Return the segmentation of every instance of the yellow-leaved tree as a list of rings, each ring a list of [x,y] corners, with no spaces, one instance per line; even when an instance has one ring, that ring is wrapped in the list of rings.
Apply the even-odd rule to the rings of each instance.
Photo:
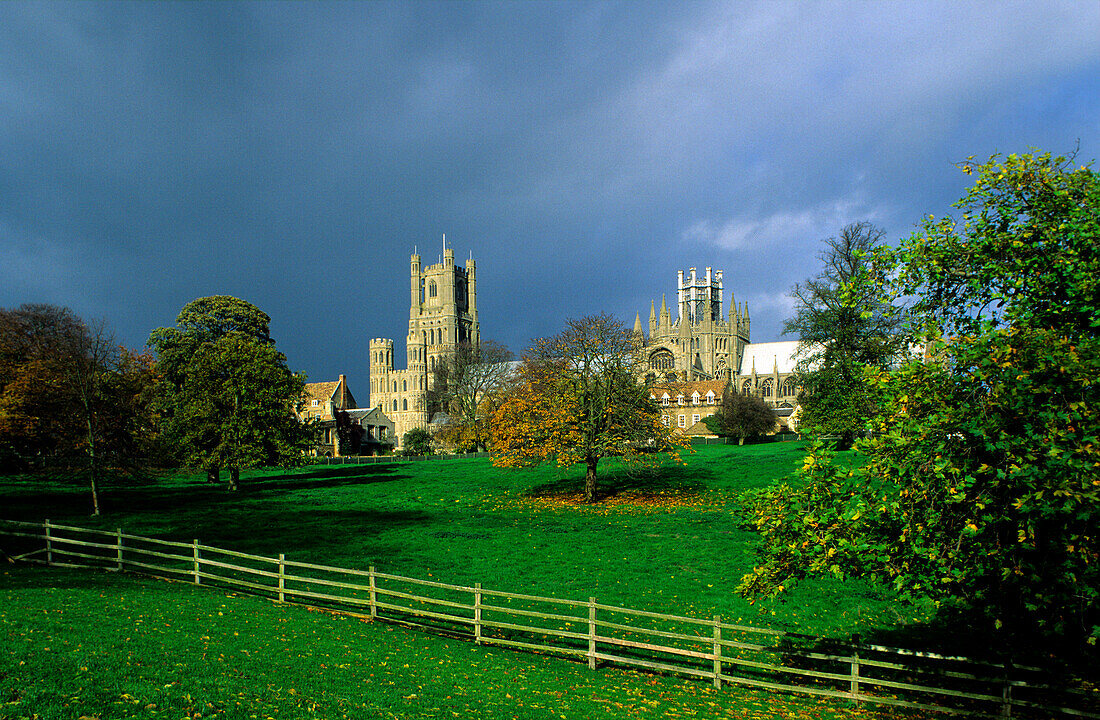
[[[628,465],[654,466],[666,457],[679,462],[679,453],[688,443],[660,422],[660,413],[645,387],[637,382],[642,338],[606,314],[567,321],[566,329],[554,337],[538,339],[524,356],[516,384],[492,417],[490,449],[497,467],[522,467],[553,459],[561,468],[583,463],[586,468],[585,501],[597,501],[597,465],[603,457],[619,457]]]

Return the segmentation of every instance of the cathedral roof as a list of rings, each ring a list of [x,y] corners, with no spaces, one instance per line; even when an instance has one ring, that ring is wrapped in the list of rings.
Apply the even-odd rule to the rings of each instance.
[[[771,374],[776,367],[781,375],[795,372],[795,365],[799,358],[797,354],[799,341],[777,341],[762,343],[752,343],[745,345],[740,367],[739,374],[743,375],[750,374],[755,366],[757,374]]]

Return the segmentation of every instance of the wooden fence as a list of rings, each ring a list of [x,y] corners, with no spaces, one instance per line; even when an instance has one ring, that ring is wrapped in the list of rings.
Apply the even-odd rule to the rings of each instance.
[[[840,641],[724,622],[719,615],[706,619],[637,610],[600,603],[593,597],[579,601],[409,578],[377,571],[350,569],[232,551],[202,544],[197,539],[189,543],[63,525],[0,520],[0,534],[14,559],[63,566],[139,572],[204,585],[242,590],[274,599],[358,614],[492,645],[565,656],[586,662],[591,669],[608,664],[700,678],[716,685],[732,684],[937,712],[988,717],[1048,718],[1054,715],[1100,719],[1099,693],[1028,666],[991,663],[850,641]]]

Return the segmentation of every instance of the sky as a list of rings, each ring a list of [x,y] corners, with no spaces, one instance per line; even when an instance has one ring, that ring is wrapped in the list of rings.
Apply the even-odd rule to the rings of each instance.
[[[393,337],[404,368],[410,255],[417,249],[427,264],[438,261],[443,233],[459,259],[477,259],[480,333],[520,353],[537,337],[557,334],[566,319],[607,312],[630,325],[664,295],[675,298],[677,269],[723,269],[727,296],[749,305],[753,342],[779,341],[792,307],[788,289],[818,272],[821,243],[850,222],[871,221],[895,241],[911,235],[923,217],[948,215],[971,181],[955,167],[960,160],[1039,149],[1100,160],[1100,2],[628,2],[1,3],[0,8],[0,308],[39,302],[68,306],[85,319],[106,320],[120,343],[141,349],[155,327],[171,326],[182,305],[200,296],[228,294],[247,300],[271,315],[272,334],[291,367],[320,382],[345,374],[362,405],[368,399],[368,340]]]

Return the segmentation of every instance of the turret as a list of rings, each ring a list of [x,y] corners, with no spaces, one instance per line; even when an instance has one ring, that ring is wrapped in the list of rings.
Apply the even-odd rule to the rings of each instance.
[[[411,308],[415,309],[420,307],[421,302],[421,284],[422,280],[421,265],[421,259],[419,254],[412,254],[410,262],[410,288],[411,292],[410,301]]]

